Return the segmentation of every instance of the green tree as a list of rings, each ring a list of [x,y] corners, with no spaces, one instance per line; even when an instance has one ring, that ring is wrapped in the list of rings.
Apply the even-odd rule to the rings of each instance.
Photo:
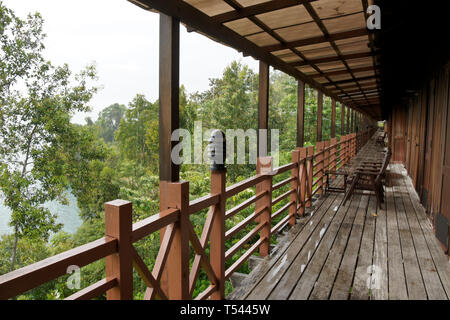
[[[58,231],[62,226],[56,223],[56,216],[42,206],[46,201],[56,200],[66,203],[65,192],[69,186],[65,174],[64,152],[75,152],[68,149],[68,141],[73,141],[74,127],[70,121],[72,115],[76,112],[89,110],[87,104],[97,89],[89,84],[96,76],[95,66],[89,66],[79,74],[73,77],[67,65],[56,67],[44,59],[41,52],[43,48],[42,18],[37,14],[28,16],[26,20],[18,19],[12,11],[6,8],[0,2],[0,37],[2,45],[2,57],[0,65],[0,141],[0,185],[5,205],[12,210],[10,223],[14,232],[14,243],[11,256],[11,270],[15,267],[18,240],[22,237],[48,239],[50,233]]]
[[[147,132],[151,126],[157,126],[158,112],[158,105],[150,103],[143,95],[137,95],[135,97],[128,107],[116,133],[116,138],[122,158],[131,161],[140,166],[146,166],[155,165],[157,159],[157,146],[150,146],[147,143]],[[137,177],[137,167],[134,175]]]
[[[114,133],[118,130],[121,120],[125,114],[126,108],[124,105],[118,104],[116,103],[102,110],[99,114],[98,119],[96,123],[98,125],[99,135],[105,142],[110,143],[114,142]]]

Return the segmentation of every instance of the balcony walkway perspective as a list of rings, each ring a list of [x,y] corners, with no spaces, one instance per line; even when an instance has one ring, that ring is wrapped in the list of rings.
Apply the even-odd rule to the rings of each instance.
[[[450,298],[450,266],[448,258],[436,240],[431,223],[428,219],[403,165],[391,164],[388,169],[385,191],[385,202],[382,209],[377,208],[375,195],[355,195],[343,206],[343,194],[329,193],[320,198],[307,216],[289,231],[279,243],[271,255],[262,261],[231,295],[227,299],[276,299],[280,300],[329,299],[375,300],[438,299],[446,300]]]

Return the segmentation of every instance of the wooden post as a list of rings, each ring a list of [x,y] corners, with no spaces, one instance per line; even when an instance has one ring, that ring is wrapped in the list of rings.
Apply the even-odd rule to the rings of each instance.
[[[296,163],[299,165],[291,170],[291,178],[295,178],[291,183],[291,190],[295,190],[295,193],[291,193],[290,197],[290,201],[291,201],[295,202],[290,206],[289,213],[290,217],[289,223],[291,226],[295,225],[296,221],[298,203],[298,199],[299,177],[299,167],[300,155],[300,151],[294,150],[296,151],[292,151],[292,162]]]
[[[329,170],[330,160],[330,152],[329,148],[330,146],[330,142],[329,140],[324,142],[324,160],[322,173],[323,179],[325,182],[323,183],[328,183],[326,174],[325,176],[325,171]],[[324,191],[324,188],[322,188],[322,191]]]
[[[189,222],[189,182],[174,182],[167,184],[167,191],[170,197],[166,197],[168,208],[176,208],[180,210],[180,218],[175,224],[175,231],[166,266],[167,274],[168,298],[171,300],[182,300],[191,299],[189,291],[189,230],[187,227]]]
[[[346,117],[347,115],[346,128],[346,134],[349,134],[350,132],[350,109],[351,108],[347,107],[347,113]]]
[[[211,194],[219,194],[219,201],[215,208],[215,210],[210,237],[210,257],[211,265],[215,275],[218,280],[217,287],[218,288],[211,296],[211,300],[221,300],[225,299],[225,221],[226,199],[225,195],[226,177],[226,169],[219,171],[211,171]]]
[[[131,246],[132,222],[132,206],[131,202],[120,200],[115,200],[105,204],[105,236],[114,238],[118,240],[118,253],[105,257],[106,275],[106,281],[116,278],[118,282],[117,286],[107,291],[107,300],[133,300],[133,262]]]
[[[259,66],[259,89],[258,112],[258,130],[259,128],[258,137],[258,151],[257,153],[258,157],[264,157],[268,155],[268,137],[267,133],[268,127],[268,120],[269,92],[269,65],[261,60]],[[260,138],[261,130],[265,130],[265,137],[262,141]]]
[[[349,129],[349,133],[353,133],[353,126],[354,112],[352,109],[350,112],[350,120]]]
[[[307,182],[307,196],[308,200],[306,203],[306,207],[311,207],[312,203],[312,193],[313,179],[314,159],[314,148],[315,147],[311,146],[307,148],[307,153],[308,159],[306,162]]]
[[[352,132],[355,133],[356,131],[356,112],[357,111],[353,110],[352,119],[353,117],[352,122]]]
[[[301,207],[300,208],[299,214],[300,216],[304,216],[305,208],[306,204],[305,201],[306,197],[307,175],[307,167],[306,162],[307,152],[307,148],[301,147],[303,148],[296,148],[299,152],[299,202]]]
[[[266,178],[262,182],[258,184],[256,189],[260,191],[257,192],[267,191],[265,195],[255,203],[255,212],[259,212],[259,210],[264,210],[262,214],[258,217],[257,221],[261,224],[265,224],[260,233],[260,238],[264,241],[259,248],[260,256],[266,256],[270,254],[271,221],[272,209],[272,175],[270,174],[272,171],[273,160],[272,157],[258,157],[257,170],[258,175],[263,174],[267,174]]]
[[[337,146],[336,148],[338,142],[337,138],[332,138],[330,141],[331,147],[332,145],[331,152],[330,167],[331,167],[333,171],[335,171],[337,170],[336,165],[337,153],[336,155],[337,150]],[[336,175],[331,175],[332,180],[336,179]]]
[[[259,131],[258,138],[258,143],[257,174],[264,174],[272,170],[272,158],[267,156],[269,151],[268,148],[268,128],[269,84],[269,76],[270,72],[269,65],[261,60],[259,63],[259,89],[258,112],[258,127]],[[256,185],[256,194],[267,190],[267,194],[256,202],[254,211],[263,210],[265,211],[255,220],[260,223],[266,223],[260,233],[260,237],[264,240],[259,249],[261,256],[267,256],[270,252],[271,221],[272,205],[272,176],[268,176],[264,181]],[[264,129],[265,131],[265,136],[263,140],[259,138]]]
[[[318,196],[323,194],[323,180],[324,160],[325,160],[324,155],[324,147],[325,143],[321,141],[320,141],[316,143],[316,160],[317,164],[316,169],[318,183],[317,184],[318,191],[317,192]]]
[[[346,131],[345,133],[346,126],[345,128],[345,114],[346,110],[345,112],[346,107],[343,105],[341,105],[341,136],[345,135]]]
[[[322,122],[323,116],[323,93],[319,91],[318,90],[318,94],[317,103],[318,103],[317,110],[317,127],[316,142],[318,142],[322,141],[322,126],[323,120]]]
[[[336,136],[336,102],[334,98],[332,98],[332,107],[331,124],[331,138],[335,138]]]
[[[349,137],[350,136],[346,135],[342,137],[342,138],[344,142],[343,143],[344,148],[343,155],[343,164],[346,165],[348,164],[349,158]]]
[[[171,155],[172,149],[176,142],[171,142],[172,134],[179,126],[179,62],[180,40],[179,19],[160,13],[160,21],[159,84],[159,175],[160,183],[159,187],[160,201],[160,212],[164,211],[169,208],[169,204],[172,195],[168,189],[168,183],[179,181],[179,171],[180,167],[172,162]],[[168,282],[167,268],[164,269],[161,279],[161,288],[167,293],[169,289]],[[160,241],[162,242],[164,237],[165,227],[160,231]]]
[[[304,122],[305,100],[305,83],[300,80],[298,80],[298,96],[297,103],[298,103],[297,110],[297,147],[301,148],[302,147],[304,146]]]
[[[173,131],[179,128],[179,40],[179,20],[161,13],[160,16],[160,44],[159,67],[159,163],[159,169],[160,181],[166,181],[173,182],[179,180],[179,165],[175,165],[171,159],[171,154],[173,146],[178,142],[171,140]]]

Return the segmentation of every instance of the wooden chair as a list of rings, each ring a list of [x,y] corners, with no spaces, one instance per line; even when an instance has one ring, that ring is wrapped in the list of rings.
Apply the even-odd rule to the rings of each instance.
[[[348,182],[346,182],[350,184],[350,187],[346,194],[344,198],[343,205],[355,194],[364,194],[363,191],[370,191],[374,193],[376,197],[378,206],[382,209],[382,203],[384,203],[384,194],[383,179],[384,179],[388,164],[389,164],[391,155],[389,150],[385,155],[381,166],[365,165],[363,164],[357,168],[354,172],[353,176],[350,177]]]

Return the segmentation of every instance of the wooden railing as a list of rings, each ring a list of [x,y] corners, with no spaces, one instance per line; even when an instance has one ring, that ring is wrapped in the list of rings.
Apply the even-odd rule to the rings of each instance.
[[[272,169],[272,159],[268,157],[260,158],[257,167],[257,175],[227,188],[225,184],[226,172],[211,172],[211,194],[189,202],[189,182],[169,183],[165,191],[170,195],[169,208],[132,225],[132,205],[129,201],[117,200],[105,204],[105,237],[4,275],[0,277],[0,299],[9,299],[66,274],[68,267],[74,265],[82,267],[101,259],[105,258],[106,278],[91,285],[66,298],[68,300],[91,299],[107,293],[107,299],[133,299],[133,267],[147,285],[144,299],[191,299],[202,267],[210,282],[210,286],[194,298],[201,300],[208,299],[223,299],[225,294],[225,282],[258,250],[261,257],[270,254],[270,243],[275,234],[288,225],[295,225],[297,216],[303,216],[306,208],[311,206],[315,195],[321,195],[324,190],[325,170],[335,170],[345,165],[369,139],[375,131],[370,130],[351,134],[324,142],[318,142],[316,147],[299,148],[292,152],[292,162],[276,169]],[[160,230],[160,246],[152,271],[148,268],[132,244]],[[189,216],[209,208],[200,238],[196,235]],[[226,211],[227,200],[252,187],[256,190],[254,195]],[[254,205],[254,212],[228,229],[224,227],[236,214]],[[231,247],[226,250],[225,241],[238,238]],[[228,262],[239,252],[246,249],[233,263]],[[194,252],[193,260],[190,252],[191,246]],[[238,237],[244,230],[246,235]],[[289,177],[283,177],[289,172]]]

